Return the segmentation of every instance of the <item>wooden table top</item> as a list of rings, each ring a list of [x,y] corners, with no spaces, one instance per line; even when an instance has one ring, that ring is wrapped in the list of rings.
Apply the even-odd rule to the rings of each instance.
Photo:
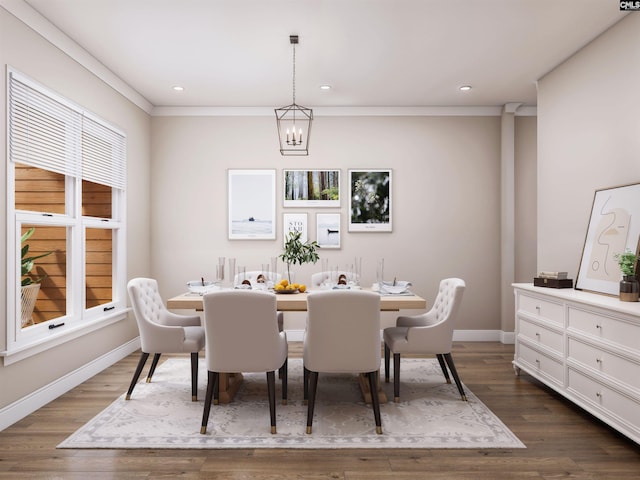
[[[397,311],[405,309],[426,309],[426,300],[417,295],[383,295],[381,298],[381,311]],[[295,294],[277,294],[277,309],[280,311],[307,311],[307,299],[308,293],[297,293]],[[200,294],[184,293],[175,297],[171,298],[167,301],[167,308],[172,309],[188,309],[203,310],[203,300]]]

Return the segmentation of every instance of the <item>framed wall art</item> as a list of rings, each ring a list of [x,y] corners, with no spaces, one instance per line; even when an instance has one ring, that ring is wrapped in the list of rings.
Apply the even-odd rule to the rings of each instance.
[[[340,207],[340,170],[284,170],[283,194],[284,198],[283,207]]]
[[[229,169],[228,174],[228,239],[276,239],[275,227],[276,223],[275,178],[276,170],[251,170]]]
[[[316,216],[316,228],[317,242],[319,247],[325,249],[337,249],[341,248],[341,217],[340,213],[318,213]]]
[[[576,289],[582,289],[605,294],[618,295],[621,272],[614,255],[623,252],[628,249],[635,253],[638,251],[640,235],[640,183],[598,190],[595,193],[581,260],[576,281]]]
[[[307,217],[308,217],[306,213],[283,213],[283,219],[284,237],[283,241],[285,244],[290,232],[297,231],[301,233],[300,241],[305,244],[308,240],[308,232]]]
[[[353,232],[392,232],[392,171],[388,168],[378,170],[349,170],[349,196],[350,206],[348,231]]]

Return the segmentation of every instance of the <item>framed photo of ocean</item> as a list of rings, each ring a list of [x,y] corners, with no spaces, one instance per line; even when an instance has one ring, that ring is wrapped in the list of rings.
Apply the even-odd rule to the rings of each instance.
[[[284,198],[283,207],[340,207],[340,170],[284,170],[283,193]]]
[[[349,196],[350,204],[348,232],[392,232],[392,171],[388,168],[378,170],[349,170]]]
[[[618,295],[620,290],[621,270],[614,255],[630,250],[634,253],[638,253],[640,234],[640,183],[597,190],[595,193],[588,227],[576,281],[576,289],[611,295]]]
[[[276,239],[276,170],[228,169],[228,239],[248,239],[252,240],[265,239]]]

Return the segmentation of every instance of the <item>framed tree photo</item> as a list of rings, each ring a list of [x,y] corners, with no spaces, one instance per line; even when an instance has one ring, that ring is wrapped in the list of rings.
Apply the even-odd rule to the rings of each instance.
[[[337,249],[341,248],[341,217],[340,213],[318,213],[316,216],[316,228],[317,242],[319,247],[325,249]]]
[[[340,170],[284,170],[284,175],[283,190],[284,198],[283,207],[340,207]]]
[[[229,169],[228,174],[228,239],[276,239],[275,227],[276,221],[275,180],[276,170],[243,170]]]
[[[301,232],[300,241],[305,244],[308,240],[308,236],[307,213],[283,213],[284,241],[285,245],[290,232]]]
[[[350,206],[348,231],[353,232],[392,232],[392,171],[388,168],[378,170],[349,170],[349,194]]]
[[[628,185],[598,190],[595,193],[581,260],[576,281],[576,289],[582,289],[604,294],[619,295],[619,283],[622,275],[617,261],[613,256],[624,252],[627,248],[634,253],[638,252],[640,236],[640,184]]]

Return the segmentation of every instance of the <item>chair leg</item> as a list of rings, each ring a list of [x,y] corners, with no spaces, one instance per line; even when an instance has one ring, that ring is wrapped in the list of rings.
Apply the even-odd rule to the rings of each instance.
[[[153,375],[158,364],[161,354],[159,353],[155,353],[153,358],[152,363],[150,368],[146,379],[146,383],[150,383]]]
[[[191,373],[192,395],[192,401],[197,401],[197,390],[198,368],[198,352],[191,352]]]
[[[390,350],[387,344],[385,342],[384,347],[384,351],[385,379],[385,383],[389,383],[389,379],[390,359]]]
[[[217,380],[214,385],[213,396],[213,404],[218,406],[219,402],[219,372],[215,372],[218,377]]]
[[[285,358],[285,361],[283,365],[280,369],[281,373],[282,391],[282,405],[287,405],[288,385],[288,358]]]
[[[394,353],[393,357],[394,361],[394,402],[399,404],[400,400],[400,366],[401,358],[399,353]]]
[[[308,405],[309,389],[309,376],[310,372],[307,368],[303,366],[303,405]]]
[[[205,435],[208,422],[212,400],[213,395],[219,380],[219,376],[218,372],[214,372],[208,371],[208,378],[206,394],[201,427],[200,433]]]
[[[382,434],[381,420],[379,399],[378,392],[378,371],[373,372],[369,372],[367,373],[369,381],[371,398],[372,398],[372,404],[376,426],[376,434]]]
[[[451,353],[443,354],[449,368],[453,376],[458,389],[460,394],[463,401],[468,401],[465,393],[454,363]]]
[[[149,356],[149,353],[142,352],[141,356],[133,376],[130,386],[126,395],[126,400],[130,400],[131,395],[143,369],[146,362]]]
[[[275,371],[266,372],[268,391],[268,395],[270,411],[271,433],[276,435],[276,413],[275,390]]]
[[[318,376],[318,372],[310,371],[309,374],[309,379],[310,389],[309,393],[310,397],[308,404],[307,420],[307,424],[306,433],[311,435],[312,431],[312,426],[314,410],[317,388]]]
[[[443,355],[444,354],[437,354],[436,356],[439,363],[442,371],[446,380],[446,383],[450,384],[451,380],[447,369]]]

